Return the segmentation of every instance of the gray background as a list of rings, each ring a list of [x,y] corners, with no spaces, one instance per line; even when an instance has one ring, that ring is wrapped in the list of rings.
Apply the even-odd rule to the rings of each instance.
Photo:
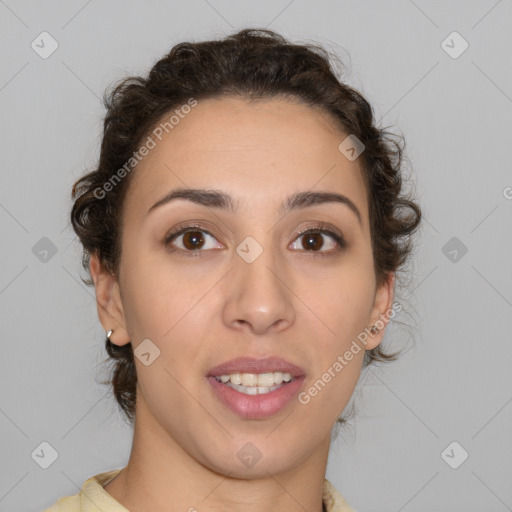
[[[439,511],[492,512],[512,510],[512,390],[510,317],[512,312],[511,225],[512,6],[510,1],[266,1],[193,0],[186,2],[76,0],[65,2],[0,0],[0,100],[2,133],[0,207],[0,302],[2,351],[0,359],[0,511],[40,511],[62,496],[77,493],[86,478],[127,464],[132,437],[106,387],[100,385],[104,333],[97,318],[93,291],[80,283],[80,248],[68,223],[71,184],[97,160],[103,111],[99,99],[110,82],[126,75],[143,73],[178,41],[219,37],[248,26],[271,28],[297,41],[316,40],[337,53],[346,65],[345,79],[363,92],[375,107],[377,120],[405,134],[415,189],[426,217],[409,274],[409,291],[400,295],[406,311],[387,333],[387,343],[413,346],[399,361],[371,370],[355,402],[359,415],[332,446],[327,476],[357,512]],[[43,30],[49,32],[60,47],[45,60],[30,47]],[[467,50],[455,59],[440,44],[455,30],[470,44]],[[58,459],[46,470],[31,455],[46,440],[58,453]],[[452,54],[461,50],[461,40],[447,40]],[[463,448],[470,456],[457,470],[449,466],[460,462]],[[56,254],[41,252],[50,243],[55,246]],[[460,445],[444,451],[454,440]]]

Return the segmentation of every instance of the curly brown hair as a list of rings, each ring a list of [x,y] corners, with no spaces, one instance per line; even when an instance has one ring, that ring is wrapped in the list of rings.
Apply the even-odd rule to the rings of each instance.
[[[82,264],[88,273],[91,254],[96,252],[104,267],[115,276],[119,276],[122,207],[133,173],[129,173],[107,194],[98,195],[98,191],[133,157],[144,138],[164,115],[187,102],[190,98],[201,99],[234,96],[252,100],[280,97],[296,99],[331,116],[344,132],[356,136],[365,146],[361,156],[364,179],[367,190],[375,276],[378,284],[404,265],[412,248],[412,235],[420,224],[421,212],[419,206],[402,191],[402,163],[403,139],[375,126],[372,107],[361,94],[337,78],[332,62],[340,63],[337,57],[318,44],[294,44],[273,31],[261,29],[244,29],[223,39],[192,43],[184,42],[176,45],[151,68],[147,77],[127,77],[104,93],[106,112],[99,162],[96,168],[79,179],[73,186],[72,195],[74,202],[71,213],[71,223],[83,246]],[[137,379],[132,343],[122,346],[113,345],[107,338],[105,342],[108,355],[114,366],[107,384],[111,385],[116,400],[130,422],[134,423]],[[375,361],[395,360],[398,353],[386,354],[380,346],[365,352],[364,367]],[[93,284],[91,278],[82,280],[89,286]],[[347,420],[341,418],[337,420],[341,424]]]

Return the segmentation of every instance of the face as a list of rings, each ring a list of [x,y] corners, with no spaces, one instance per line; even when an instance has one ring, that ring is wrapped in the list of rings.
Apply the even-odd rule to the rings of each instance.
[[[384,332],[368,340],[367,346],[357,352],[352,342],[392,304],[391,280],[377,289],[374,275],[367,198],[359,161],[349,161],[337,148],[348,134],[340,132],[328,117],[300,103],[277,98],[254,104],[236,98],[203,100],[162,138],[136,168],[125,200],[119,281],[101,279],[96,261],[90,260],[98,295],[104,302],[99,311],[105,330],[117,325],[112,341],[119,345],[131,342],[136,353],[144,352],[147,365],[135,357],[138,379],[137,418],[155,426],[197,462],[220,473],[250,476],[281,472],[304,463],[328,443],[331,428],[349,400],[359,376],[365,350],[376,347]],[[176,189],[195,189],[218,193],[222,196],[197,195],[161,201]],[[311,196],[309,201],[288,201],[294,194],[332,194]],[[251,467],[242,461],[252,450],[260,459]],[[239,358],[251,358],[257,361],[239,362],[217,368]],[[258,377],[262,393],[253,394]]]

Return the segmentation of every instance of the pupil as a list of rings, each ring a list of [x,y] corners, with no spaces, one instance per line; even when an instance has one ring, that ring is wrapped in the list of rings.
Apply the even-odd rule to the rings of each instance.
[[[318,234],[310,234],[305,237],[305,238],[307,246],[306,249],[308,248],[312,248],[313,250],[317,250],[321,248],[322,244],[320,244],[320,247],[315,248],[315,238],[316,238],[320,235]],[[324,241],[322,240],[321,240],[322,242]]]
[[[188,232],[184,234],[183,240],[184,246],[188,249],[196,249],[201,247],[204,240],[202,236],[197,231],[195,232]],[[192,243],[190,245],[189,243],[190,239],[192,239]],[[198,240],[200,245],[196,245]]]

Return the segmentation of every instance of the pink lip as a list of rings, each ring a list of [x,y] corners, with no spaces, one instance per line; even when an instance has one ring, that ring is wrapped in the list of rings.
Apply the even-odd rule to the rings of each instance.
[[[277,357],[270,357],[262,359],[258,359],[250,357],[241,357],[226,362],[213,368],[209,371],[207,376],[217,376],[236,373],[253,373],[258,374],[268,372],[278,372],[289,373],[295,378],[303,377],[305,374],[303,369],[289,362]]]
[[[305,373],[303,369],[289,362],[277,357],[271,357],[260,359],[249,357],[241,357],[224,363],[213,368],[208,373],[207,377],[218,399],[233,412],[246,419],[261,419],[274,415],[283,409],[297,394],[305,378]],[[288,383],[283,383],[281,387],[266,394],[246,395],[216,380],[215,377],[236,373],[248,373],[259,374],[267,372],[281,372],[291,374],[294,379]]]
[[[297,394],[304,380],[304,376],[294,379],[288,383],[284,383],[280,388],[265,394],[247,395],[236,390],[218,381],[213,376],[209,376],[208,380],[220,401],[234,413],[246,419],[262,419],[274,415],[283,409]]]

